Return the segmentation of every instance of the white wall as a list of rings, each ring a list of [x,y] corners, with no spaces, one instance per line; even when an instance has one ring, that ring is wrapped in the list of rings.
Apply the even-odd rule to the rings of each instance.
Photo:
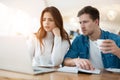
[[[0,0],[0,34],[9,34],[20,33],[27,34],[32,32],[36,32],[40,26],[40,20],[39,22],[40,18],[40,15],[43,8],[45,8],[44,0]],[[100,26],[102,29],[110,31],[116,33],[120,30],[120,23],[118,24],[114,22],[110,21],[107,21],[106,19],[101,21],[100,22]],[[67,31],[68,33],[71,29],[72,30],[76,31],[76,29],[80,28],[78,23],[77,22],[77,21],[72,18],[72,21],[71,18],[72,16],[69,16],[66,21],[66,19],[64,15],[62,14],[63,16],[65,28]],[[76,17],[76,15],[75,15],[72,17]],[[102,16],[102,18],[104,17],[105,19],[105,16]],[[60,3],[62,7],[62,5],[60,2],[59,5]],[[67,6],[68,5],[64,6],[67,7]],[[63,12],[62,9],[61,12]],[[48,1],[50,0],[45,0]]]
[[[27,34],[31,32],[36,32],[40,26],[39,23],[40,18],[40,14],[42,10],[45,6],[43,0],[0,0],[0,34],[9,34],[20,33]]]

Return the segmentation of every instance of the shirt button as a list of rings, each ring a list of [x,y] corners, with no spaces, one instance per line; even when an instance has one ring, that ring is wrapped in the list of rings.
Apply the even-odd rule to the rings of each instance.
[[[112,57],[114,55],[109,55]]]

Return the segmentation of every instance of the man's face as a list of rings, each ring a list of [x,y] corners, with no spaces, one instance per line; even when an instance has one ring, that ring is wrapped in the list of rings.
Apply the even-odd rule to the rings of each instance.
[[[89,14],[81,14],[83,15],[79,16],[79,21],[81,30],[83,34],[83,35],[90,36],[93,34],[96,29],[98,25],[98,20],[94,20],[94,21],[91,19]]]

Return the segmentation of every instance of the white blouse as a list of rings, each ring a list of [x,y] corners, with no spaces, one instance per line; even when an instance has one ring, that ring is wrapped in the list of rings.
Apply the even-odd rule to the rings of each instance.
[[[37,39],[35,35],[31,35],[28,39],[27,41],[29,50],[29,52],[33,61],[33,66],[48,65],[50,65],[57,66],[61,64],[64,58],[64,57],[68,50],[69,46],[70,46],[68,41],[66,40],[62,40],[61,37],[55,36],[55,38],[51,32],[47,32],[47,36],[43,39],[43,44],[44,44],[41,50],[40,45],[40,43],[38,39]]]

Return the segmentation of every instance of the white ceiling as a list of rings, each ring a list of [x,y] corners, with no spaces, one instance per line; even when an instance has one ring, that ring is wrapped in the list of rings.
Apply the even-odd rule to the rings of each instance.
[[[66,20],[70,20],[71,18],[75,18],[77,15],[78,11],[84,7],[85,6],[89,6],[87,5],[95,7],[100,11],[100,21],[101,19],[100,26],[101,28],[106,30],[110,30],[111,32],[118,33],[116,32],[120,31],[120,0],[42,0],[44,1],[46,6],[56,6],[61,12],[66,23]],[[115,16],[115,18],[112,20],[109,19],[113,17],[114,17],[114,14],[113,16],[108,12],[113,11],[115,15]],[[111,17],[109,18],[108,19],[108,16]]]
[[[85,6],[86,6],[90,5],[95,7],[98,8],[101,14],[101,18],[104,20],[105,20],[107,16],[109,11],[112,10],[116,12],[117,13],[117,17],[116,17],[115,21],[120,22],[120,0],[44,0],[46,4],[46,6],[55,6],[60,9],[61,13],[62,11],[63,16],[67,16],[76,17],[77,14],[79,10]]]
[[[101,14],[100,17],[101,15],[101,20],[107,20],[107,16],[109,11],[112,10],[116,12],[117,14],[117,16],[114,21],[115,22],[119,23],[120,21],[120,0],[0,0],[0,2],[6,5],[11,7],[18,8],[29,13],[31,15],[36,17],[40,16],[40,13],[44,7],[49,6],[55,6],[59,9],[62,14],[64,18],[76,17],[77,14],[79,10],[85,6],[86,6],[90,5],[95,7],[98,8]]]
[[[17,9],[19,9],[26,12],[33,17],[36,17],[39,21],[40,14],[42,10],[43,9],[47,6],[53,6],[57,7],[60,11],[63,17],[65,23],[68,23],[72,18],[76,18],[78,11],[84,7],[85,6],[93,6],[97,8],[100,12],[101,22],[101,26],[103,26],[103,27],[108,29],[114,32],[118,32],[119,29],[120,31],[120,0],[0,0],[0,3],[2,3],[7,6],[10,7]],[[112,20],[108,19],[108,14],[110,17],[111,19],[111,15],[109,15],[109,10],[110,12],[111,10],[115,12],[116,16],[114,20]],[[73,23],[75,23],[74,21]],[[70,28],[69,26],[68,28]]]

